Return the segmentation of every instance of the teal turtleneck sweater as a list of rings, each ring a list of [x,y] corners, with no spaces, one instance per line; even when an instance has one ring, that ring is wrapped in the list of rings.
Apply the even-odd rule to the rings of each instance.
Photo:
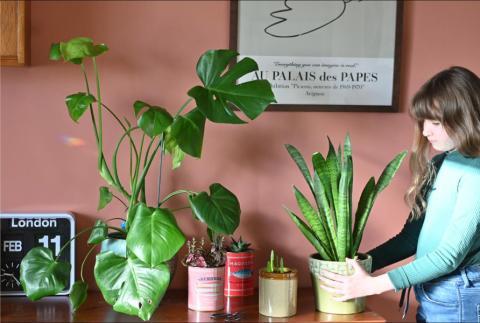
[[[416,245],[416,256],[413,262],[397,268],[387,273],[396,290],[408,287],[416,284],[423,283],[448,274],[458,268],[476,264],[480,264],[480,157],[474,158],[463,157],[457,150],[447,154],[440,168],[433,184],[427,196],[427,208],[423,221],[413,222],[410,226],[422,225],[420,231]]]

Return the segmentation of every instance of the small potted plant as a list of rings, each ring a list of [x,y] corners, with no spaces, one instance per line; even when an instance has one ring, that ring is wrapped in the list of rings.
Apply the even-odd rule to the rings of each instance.
[[[283,258],[277,257],[272,249],[269,261],[268,260],[266,267],[261,269],[259,275],[259,312],[263,315],[273,317],[289,317],[296,314],[297,302],[297,294],[298,278],[296,269],[289,268],[284,266]]]
[[[204,239],[202,238],[199,244],[195,238],[187,242],[188,253],[182,262],[183,265],[188,267],[188,308],[198,311],[216,311],[224,308],[224,300],[223,296],[226,254],[226,250],[223,245],[224,237],[219,235],[214,237],[209,250],[206,248]]]
[[[225,285],[224,296],[249,296],[254,294],[254,278],[253,274],[254,270],[254,256],[253,249],[250,248],[250,243],[243,241],[241,237],[236,241],[232,236],[230,245],[227,249],[227,256],[225,272]]]
[[[372,176],[368,181],[361,195],[354,219],[352,205],[353,171],[352,152],[350,139],[347,134],[343,147],[343,156],[340,146],[336,152],[329,139],[329,150],[325,159],[319,152],[313,153],[312,160],[314,170],[312,175],[300,152],[294,146],[286,145],[288,152],[299,168],[307,182],[314,197],[315,207],[311,204],[301,191],[294,186],[294,192],[299,208],[307,223],[302,220],[293,212],[286,208],[287,212],[293,221],[311,244],[315,247],[317,253],[310,255],[309,266],[315,293],[315,304],[318,311],[335,314],[351,314],[363,311],[365,307],[365,298],[359,298],[343,302],[334,301],[334,296],[321,287],[320,270],[326,270],[345,275],[353,275],[353,268],[346,263],[346,257],[355,258],[367,272],[371,272],[371,257],[358,252],[367,220],[377,195],[386,188],[397,171],[406,155],[405,151],[397,155],[386,167],[377,181]]]

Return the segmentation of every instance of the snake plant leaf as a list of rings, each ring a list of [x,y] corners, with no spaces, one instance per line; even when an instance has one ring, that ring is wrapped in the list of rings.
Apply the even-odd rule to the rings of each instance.
[[[287,208],[285,206],[284,208],[290,217],[310,243],[311,243],[320,255],[321,255],[322,259],[331,261],[335,259],[330,255],[327,247],[320,242],[316,236],[313,231],[309,228],[307,224],[300,219],[297,215]]]
[[[42,298],[46,296],[53,296],[64,290],[68,283],[71,265],[68,263],[60,261],[55,261],[51,250],[44,247],[35,247],[28,252],[22,260],[20,268],[20,282],[24,291],[29,299],[34,301]]]
[[[393,177],[396,173],[407,154],[407,151],[403,151],[394,157],[395,158],[391,161],[389,163],[383,171],[379,178],[375,188],[377,194],[387,187],[390,183]]]
[[[139,127],[151,138],[152,138],[161,134],[172,124],[173,118],[168,111],[163,108],[156,106],[150,106],[148,110],[143,113],[139,118],[137,122]]]
[[[332,254],[336,255],[337,237],[337,231],[336,233],[337,223],[335,213],[331,211],[331,207],[329,207],[325,186],[324,186],[319,177],[318,173],[315,172],[314,175],[313,184],[314,196],[316,200],[318,207],[319,214],[322,222],[326,224],[326,228],[328,232],[327,236],[329,240],[331,248],[335,250]]]
[[[325,221],[325,216],[321,217],[319,213],[314,209],[310,203],[298,188],[294,186],[294,192],[298,206],[310,227],[311,230],[315,235],[320,242],[330,251],[333,247],[331,240],[332,239],[329,235],[329,229],[325,227],[327,224]],[[332,252],[328,253],[332,255]]]
[[[87,297],[88,285],[88,284],[82,281],[76,281],[72,287],[72,289],[69,296],[70,305],[71,305],[72,312],[76,312],[79,307],[84,303]]]
[[[206,119],[205,117],[198,108],[194,108],[184,116],[178,116],[173,123],[171,127],[171,135],[175,138],[176,142],[182,151],[196,158],[200,158],[202,149],[205,123]]]
[[[90,244],[97,244],[107,239],[108,229],[107,224],[101,220],[97,220],[95,223],[94,228],[91,233],[89,237],[88,242]]]
[[[338,192],[339,188],[338,188],[340,177],[340,172],[342,168],[341,165],[342,164],[341,159],[336,155],[335,150],[331,141],[328,137],[329,148],[326,159],[327,168],[327,172],[330,179],[330,188],[326,188],[326,190],[330,190],[332,195],[334,211],[336,214],[339,207]]]
[[[326,171],[328,170],[327,166],[326,161],[320,152],[315,152],[312,156],[312,162],[314,169],[314,170],[318,175],[324,188],[329,188],[325,190],[324,190],[329,203],[329,205],[333,206],[333,198],[332,193],[330,188],[331,186],[329,173]]]
[[[355,222],[353,232],[353,245],[350,253],[350,257],[354,257],[357,252],[361,242],[365,226],[371,210],[375,197],[375,181],[374,177],[371,177],[364,188],[362,192],[359,200],[357,209],[355,213]]]
[[[303,157],[296,147],[292,146],[294,145],[286,144],[285,146],[288,152],[300,170],[312,191],[313,193],[313,187],[312,178],[310,172],[306,163]]]
[[[349,219],[350,215],[349,204],[349,185],[350,170],[348,166],[347,166],[342,169],[339,186],[338,203],[338,210],[336,211],[337,223],[337,238],[338,240],[337,249],[339,261],[345,261],[345,257],[349,254],[349,240],[348,235],[350,234],[349,229]],[[347,162],[352,159],[351,158],[347,158]]]
[[[82,92],[80,92],[67,96],[65,100],[68,110],[69,114],[71,118],[74,122],[78,122],[80,118],[89,107],[92,103],[96,102],[95,97],[89,94]]]
[[[141,203],[136,210],[136,214],[129,230],[127,237],[127,248],[138,258],[149,266],[154,267],[164,262],[170,260],[176,254],[186,241],[186,238],[178,226],[174,217],[170,210],[159,208],[155,209],[147,207],[145,204]]]
[[[209,186],[210,194],[209,196],[205,191],[195,195],[189,195],[188,199],[193,213],[199,220],[207,224],[208,228],[217,233],[231,234],[235,231],[239,224],[241,211],[239,202],[236,196],[230,191],[219,183],[215,183]]]
[[[189,90],[188,95],[195,99],[198,108],[211,122],[239,124],[246,123],[236,115],[230,104],[235,106],[252,120],[259,116],[267,107],[271,102],[276,102],[269,82],[265,80],[256,80],[236,85],[236,81],[241,77],[251,72],[258,70],[257,64],[251,58],[244,58],[239,62],[232,65],[227,69],[229,62],[237,56],[237,52],[230,50],[211,50],[204,53],[200,58],[197,64],[197,73],[204,86],[196,86]]]
[[[108,187],[103,186],[99,188],[99,203],[97,209],[97,210],[101,210],[102,209],[111,202],[112,198],[112,194],[109,189]]]
[[[96,282],[104,297],[107,302],[112,305],[115,311],[130,315],[135,315],[144,320],[149,320],[159,304],[165,293],[170,281],[170,274],[167,265],[163,264],[153,267],[151,267],[133,256],[126,258],[115,255],[113,252],[109,251],[97,255],[94,271]]]
[[[76,37],[78,38],[73,38],[66,42],[60,42],[59,46],[60,50],[62,56],[65,61],[69,61],[75,64],[81,64],[84,58],[89,57],[95,57],[100,55],[108,50],[108,47],[104,44],[94,45],[92,39],[85,37]]]

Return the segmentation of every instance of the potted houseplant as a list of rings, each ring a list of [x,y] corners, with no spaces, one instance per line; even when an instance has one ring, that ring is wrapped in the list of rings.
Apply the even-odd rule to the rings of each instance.
[[[371,269],[371,257],[358,252],[366,223],[374,202],[379,193],[388,186],[392,178],[397,171],[406,155],[406,151],[397,155],[384,169],[377,182],[371,177],[363,190],[353,219],[352,198],[353,176],[353,167],[351,143],[349,135],[347,135],[343,146],[343,155],[340,145],[336,152],[329,138],[329,149],[325,159],[319,152],[312,154],[313,174],[311,174],[305,161],[300,152],[291,145],[286,145],[286,149],[301,171],[313,195],[315,204],[311,204],[300,190],[294,186],[293,188],[298,206],[306,221],[301,220],[293,211],[286,208],[288,214],[307,239],[315,248],[317,253],[310,255],[309,264],[313,286],[315,291],[316,309],[322,312],[338,314],[349,314],[361,312],[365,307],[365,299],[361,298],[343,302],[336,302],[330,293],[321,288],[320,271],[324,269],[341,274],[348,275],[353,273],[353,269],[347,266],[346,257],[355,258],[369,273]]]
[[[110,232],[117,232],[125,242],[124,252],[102,251],[97,255],[94,271],[96,283],[106,300],[116,311],[148,320],[158,306],[171,280],[167,262],[175,256],[186,240],[175,219],[175,211],[165,205],[171,198],[181,194],[186,195],[194,218],[206,224],[209,234],[232,234],[239,224],[240,206],[236,196],[221,184],[216,183],[211,185],[208,192],[197,192],[181,189],[160,198],[161,173],[158,182],[158,199],[153,203],[147,201],[145,180],[155,158],[159,158],[161,166],[164,154],[171,154],[173,168],[179,167],[186,154],[199,159],[201,155],[204,130],[207,119],[213,122],[237,124],[246,123],[233,111],[233,105],[252,120],[259,116],[271,102],[275,101],[270,85],[267,81],[259,80],[236,84],[237,79],[259,68],[251,58],[245,58],[235,64],[228,65],[238,54],[231,50],[210,50],[202,55],[197,64],[197,73],[203,85],[193,86],[188,92],[189,98],[174,115],[163,108],[137,100],[133,105],[132,113],[136,118],[136,125],[125,118],[120,118],[107,106],[102,98],[97,57],[109,50],[105,44],[94,44],[90,38],[80,37],[51,45],[50,56],[51,60],[62,60],[78,66],[83,74],[86,91],[67,95],[66,103],[70,117],[76,122],[87,112],[90,117],[98,150],[98,171],[108,185],[100,188],[99,209],[103,208],[114,198],[122,202],[126,207],[125,225],[121,227],[112,226],[106,221],[98,220],[93,227],[82,230],[76,236],[91,232],[88,242],[93,245],[85,257],[89,256],[98,244],[105,240]],[[28,297],[33,300],[56,294],[65,288],[70,265],[54,257],[49,249],[39,247],[31,250],[22,261],[20,275],[22,286]],[[102,125],[105,114],[113,117],[121,129],[117,144],[111,152],[111,162],[107,162],[103,140],[104,134]],[[83,278],[84,260],[80,272],[81,280],[76,282],[72,288],[70,299],[75,311],[87,297],[87,285]],[[130,152],[128,171],[120,177],[117,162],[118,149],[126,144]],[[91,61],[95,83],[91,87],[86,63]],[[197,104],[194,108],[188,109],[192,100]]]
[[[254,278],[253,274],[254,268],[254,256],[253,249],[250,248],[250,243],[243,241],[241,237],[237,240],[231,237],[232,242],[228,248],[227,248],[225,272],[225,285],[224,296],[251,296],[254,292]]]
[[[297,306],[297,294],[298,278],[296,269],[285,267],[283,259],[278,257],[272,249],[270,256],[270,258],[265,268],[260,269],[259,276],[259,312],[263,315],[273,317],[289,317],[295,315]]]
[[[188,308],[198,311],[216,311],[224,308],[224,294],[223,296],[225,268],[226,251],[223,245],[224,240],[223,236],[218,235],[214,237],[209,249],[207,250],[203,237],[198,245],[195,238],[187,242],[188,252],[181,264],[188,267]]]

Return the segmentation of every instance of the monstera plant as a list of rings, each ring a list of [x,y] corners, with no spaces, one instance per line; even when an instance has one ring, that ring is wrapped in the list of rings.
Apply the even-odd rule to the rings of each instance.
[[[258,69],[257,65],[250,57],[229,65],[239,55],[233,50],[210,50],[202,55],[197,64],[197,73],[203,85],[196,85],[188,91],[189,98],[173,116],[167,109],[141,101],[136,101],[133,105],[132,113],[136,118],[136,126],[125,118],[120,118],[105,103],[102,97],[97,61],[97,57],[109,50],[105,44],[94,44],[90,38],[81,37],[51,45],[50,56],[51,60],[62,60],[79,66],[83,76],[86,90],[66,96],[66,105],[70,116],[76,123],[85,113],[90,116],[98,151],[98,171],[108,185],[100,187],[99,209],[103,208],[114,198],[122,202],[126,208],[125,224],[117,228],[100,219],[93,227],[82,230],[76,236],[90,232],[88,243],[92,245],[85,258],[89,256],[98,244],[105,240],[110,233],[115,232],[126,240],[126,254],[122,256],[111,251],[100,252],[96,257],[94,272],[96,282],[105,299],[115,311],[137,316],[144,320],[148,320],[160,303],[170,281],[170,272],[166,263],[175,256],[186,240],[175,219],[175,211],[164,205],[172,197],[182,194],[186,196],[194,218],[206,224],[210,236],[221,234],[232,234],[239,224],[240,208],[236,195],[217,182],[209,187],[209,192],[196,192],[184,189],[174,191],[150,205],[147,200],[145,180],[155,158],[160,158],[160,166],[165,154],[171,154],[173,168],[179,167],[186,154],[197,158],[201,156],[206,119],[219,123],[241,124],[246,122],[237,115],[243,113],[252,120],[259,116],[275,99],[268,82],[260,79],[238,84],[239,78]],[[68,284],[67,279],[71,264],[59,260],[59,256],[70,241],[62,247],[59,254],[54,256],[50,249],[39,247],[32,249],[24,258],[21,264],[21,284],[28,297],[33,300],[61,292]],[[112,116],[122,130],[118,142],[111,152],[111,162],[107,162],[103,141],[103,120],[106,113]],[[70,298],[74,311],[86,300],[88,286],[83,277],[84,261],[81,266],[80,279],[73,285]],[[129,148],[129,166],[121,177],[117,163],[119,150],[124,144]],[[87,64],[90,60],[96,85],[90,86]],[[196,105],[184,113],[193,101]],[[128,178],[128,183],[123,183],[121,179]],[[240,112],[234,111],[235,106]]]

